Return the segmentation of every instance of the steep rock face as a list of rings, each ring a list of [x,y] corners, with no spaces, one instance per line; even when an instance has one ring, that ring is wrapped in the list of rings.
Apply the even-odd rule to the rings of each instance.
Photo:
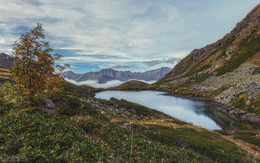
[[[171,69],[167,67],[162,67],[162,68],[154,70],[143,72],[138,72],[122,71],[118,71],[111,69],[104,69],[98,72],[91,72],[84,74],[76,74],[71,71],[69,71],[61,73],[61,77],[62,76],[65,78],[71,79],[76,81],[79,82],[85,81],[88,80],[98,80],[100,84],[101,83],[106,83],[107,81],[114,80],[126,81],[132,79],[149,81],[153,80],[157,80],[161,79],[164,75],[171,71]]]
[[[14,61],[13,57],[10,56],[4,53],[0,53],[0,65],[4,66],[8,68],[10,68],[14,65]]]
[[[177,64],[172,71],[154,85],[157,89],[171,90],[181,94],[197,96],[213,97],[218,101],[227,104],[245,111],[248,111],[260,115],[260,60],[260,3],[240,22],[236,26],[230,33],[226,34],[223,38],[212,44],[208,45],[203,48],[194,50],[186,57]]]

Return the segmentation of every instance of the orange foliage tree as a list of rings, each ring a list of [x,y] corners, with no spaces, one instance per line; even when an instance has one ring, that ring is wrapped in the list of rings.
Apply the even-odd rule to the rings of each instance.
[[[59,91],[59,84],[63,81],[61,77],[55,71],[62,71],[65,67],[58,65],[56,70],[55,70],[54,66],[56,59],[60,59],[62,56],[58,54],[53,55],[50,53],[54,50],[49,47],[49,42],[44,41],[45,37],[43,33],[43,29],[41,24],[36,24],[38,25],[29,32],[22,35],[19,40],[14,43],[13,52],[15,56],[15,64],[12,70],[13,77],[16,84],[17,90],[16,94],[23,97],[23,100],[28,103],[34,103],[40,99],[44,98],[44,95],[54,93]]]

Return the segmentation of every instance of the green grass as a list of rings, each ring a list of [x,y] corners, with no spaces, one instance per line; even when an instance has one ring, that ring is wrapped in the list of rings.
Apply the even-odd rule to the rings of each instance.
[[[158,141],[164,144],[178,145],[178,146],[191,149],[204,155],[208,156],[214,160],[220,162],[238,162],[243,160],[247,157],[247,153],[239,148],[234,144],[224,139],[220,136],[214,133],[206,131],[199,132],[192,129],[185,128],[173,129],[168,127],[164,127],[160,126],[150,125],[148,131],[146,131],[146,135],[154,141]]]
[[[132,130],[120,127],[116,124],[110,124],[102,129],[98,134],[101,139],[108,143],[115,152],[114,158],[118,161],[123,161],[132,160],[132,162],[198,162],[213,162],[210,158],[202,155],[189,149],[184,150],[177,146],[170,144],[164,144],[160,142],[153,141],[145,137],[141,134],[138,134],[138,130],[144,130],[142,129],[138,129],[140,126],[135,125],[134,130],[133,139],[132,138],[131,131]],[[133,141],[132,148],[132,155],[128,155],[131,153],[131,138]]]
[[[122,121],[113,123],[95,108],[79,100],[80,92],[74,92],[76,96],[69,95],[68,91],[67,94],[53,99],[60,108],[55,114],[48,114],[38,109],[31,110],[26,108],[20,109],[14,107],[6,104],[0,99],[0,126],[1,130],[0,139],[0,154],[6,154],[10,162],[84,162],[95,162],[99,161],[108,162],[188,162],[227,162],[252,161],[252,158],[232,143],[211,132],[205,131],[199,132],[192,129],[184,128],[176,129],[160,126],[150,125],[148,126],[134,125],[133,135],[131,128],[126,128],[121,125],[128,121]],[[123,100],[113,99],[109,101],[105,100],[100,100],[101,103],[118,107],[125,107],[128,111],[132,110],[137,115],[144,118],[169,117],[164,114],[140,105]],[[172,119],[172,123],[183,125],[187,123]]]
[[[181,86],[184,87],[189,87],[195,84],[197,84],[201,83],[207,79],[208,77],[209,79],[210,74],[208,73],[204,73],[202,74],[197,77],[193,77],[191,78]]]
[[[234,138],[243,140],[258,147],[258,150],[260,150],[260,130],[242,130],[238,131],[235,131]]]
[[[0,78],[0,84],[4,84],[5,82],[9,82],[10,80],[4,78]]]
[[[217,130],[217,131],[219,134],[227,136],[228,136],[233,134],[229,131],[227,130]]]
[[[217,52],[222,51],[221,55],[216,58],[219,59],[223,56],[224,56],[227,48],[228,47],[231,45],[235,38],[236,37],[232,37],[230,38],[229,38],[226,42],[220,49],[216,50],[215,50],[211,52],[205,57],[198,62],[197,64],[190,68],[190,70],[181,77],[185,77],[190,76],[194,74],[202,71],[210,67],[211,65],[212,64],[208,64],[201,66],[208,58],[212,56],[217,54]],[[183,74],[185,72],[184,70]],[[200,54],[201,55],[204,53]]]
[[[201,64],[202,62],[203,64],[206,59],[203,59],[203,61],[201,61],[196,65],[192,67],[189,71],[182,76],[183,77],[187,77],[199,72],[200,72],[212,66],[209,64],[207,64],[203,66],[199,67]],[[210,54],[208,57],[211,56]]]
[[[233,138],[242,140],[250,144],[252,144],[256,146],[257,150],[260,150],[260,130],[258,129],[254,129],[256,130],[238,130],[234,131],[230,130],[219,130],[218,133],[222,134],[220,135],[232,136]]]
[[[2,160],[0,161],[37,162],[83,162],[81,161],[94,162],[100,161],[109,162],[123,161],[142,162],[212,162],[212,160],[208,157],[189,149],[184,150],[177,146],[165,145],[158,142],[154,142],[141,135],[138,134],[137,129],[134,130],[132,145],[131,144],[132,135],[131,134],[131,129],[123,128],[118,124],[110,123],[107,119],[99,117],[102,115],[95,115],[95,111],[91,109],[92,108],[88,106],[84,108],[85,112],[81,115],[72,116],[62,115],[47,115],[49,114],[37,110],[27,111],[14,110],[10,108],[5,108],[6,111],[1,116],[0,123],[0,127],[2,130],[0,136],[0,153],[6,155],[8,160]],[[77,119],[81,116],[81,120]]]
[[[79,99],[79,98],[71,96],[66,95],[62,95],[60,96],[55,98],[54,101],[56,105],[55,108],[56,106],[56,113],[64,115],[72,116],[78,114],[82,111],[81,102]]]
[[[217,51],[221,51],[221,54],[216,58],[219,59],[224,56],[226,55],[226,51],[228,47],[232,44],[236,37],[232,36],[232,37],[227,40],[227,42]]]
[[[1,134],[0,141],[0,153],[11,157],[15,157],[18,161],[27,162],[73,162],[82,160],[89,161],[106,161],[109,159],[110,151],[108,146],[103,141],[97,141],[86,135],[83,129],[79,128],[77,124],[72,122],[66,116],[53,115],[49,115],[45,113],[36,111],[31,111],[27,112],[23,111],[12,110],[11,112],[5,114],[1,117],[0,122]]]
[[[229,60],[225,61],[224,65],[216,70],[217,74],[218,75],[222,75],[228,72],[230,72],[237,68],[248,59],[250,58],[257,53],[260,49],[260,43],[259,45],[260,40],[260,36],[259,34],[258,36],[256,31],[253,31],[250,35],[241,42],[239,46],[239,51],[232,55],[232,56]]]

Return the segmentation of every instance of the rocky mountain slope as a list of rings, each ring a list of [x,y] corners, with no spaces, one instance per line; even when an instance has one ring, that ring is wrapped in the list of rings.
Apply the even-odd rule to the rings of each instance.
[[[230,33],[226,34],[223,38],[212,44],[208,45],[203,48],[194,50],[186,57],[177,64],[172,71],[154,85],[156,89],[170,90],[178,94],[197,96],[212,97],[219,102],[230,105],[238,109],[260,115],[260,3],[240,22],[236,26]]]
[[[14,60],[12,56],[11,58],[11,56],[4,53],[0,53],[0,65],[4,66],[8,68],[11,68],[14,64]]]
[[[78,82],[80,82],[88,80],[98,80],[100,84],[101,83],[106,83],[107,81],[116,80],[125,81],[133,79],[140,80],[150,81],[157,80],[161,79],[164,75],[171,71],[171,69],[167,67],[162,67],[162,68],[154,70],[143,72],[137,72],[123,71],[119,71],[111,69],[104,69],[98,72],[90,72],[83,74],[75,74],[74,72],[70,71],[65,72],[61,73],[61,76],[68,79],[74,80]]]

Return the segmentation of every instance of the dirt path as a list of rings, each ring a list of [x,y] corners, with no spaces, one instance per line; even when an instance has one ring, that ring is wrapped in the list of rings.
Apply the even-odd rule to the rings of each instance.
[[[256,147],[255,146],[244,141],[242,140],[232,138],[234,137],[229,136],[219,135],[226,139],[232,142],[244,150],[250,153],[255,156],[255,157],[260,158],[260,151],[256,149]]]

